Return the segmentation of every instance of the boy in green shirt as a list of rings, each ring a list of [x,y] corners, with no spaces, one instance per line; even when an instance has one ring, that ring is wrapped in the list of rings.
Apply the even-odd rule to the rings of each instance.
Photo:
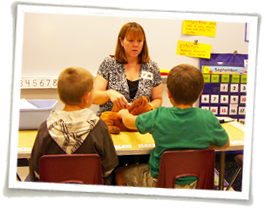
[[[121,117],[125,126],[132,129],[136,128],[142,134],[149,133],[153,136],[155,143],[155,147],[151,152],[148,164],[133,165],[126,167],[121,167],[116,170],[116,181],[117,185],[137,186],[146,187],[155,187],[157,181],[162,153],[167,150],[200,149],[223,147],[229,147],[229,139],[228,135],[215,116],[212,111],[205,110],[198,108],[193,108],[193,105],[202,93],[204,85],[203,76],[199,69],[187,64],[175,66],[170,72],[167,79],[167,89],[168,97],[173,107],[168,108],[164,107],[159,107],[152,111],[136,116],[131,115],[126,109],[119,111],[119,117]],[[176,180],[177,187],[182,188],[186,187],[195,188],[197,178],[192,176],[188,176]]]

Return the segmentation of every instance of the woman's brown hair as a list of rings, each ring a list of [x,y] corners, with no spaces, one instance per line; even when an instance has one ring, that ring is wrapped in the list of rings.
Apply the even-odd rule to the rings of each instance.
[[[123,48],[121,44],[120,39],[122,40],[126,37],[127,33],[132,33],[134,37],[138,37],[142,36],[144,41],[142,50],[138,57],[139,57],[139,63],[144,63],[149,62],[150,59],[149,54],[146,37],[145,34],[144,30],[142,27],[142,26],[135,22],[129,22],[122,27],[120,31],[117,39],[117,43],[115,53],[115,58],[118,62],[126,64],[128,62],[127,59],[124,48]]]

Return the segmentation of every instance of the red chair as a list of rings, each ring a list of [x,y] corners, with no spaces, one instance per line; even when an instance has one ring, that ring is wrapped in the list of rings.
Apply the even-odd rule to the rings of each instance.
[[[198,178],[196,189],[209,189],[214,190],[214,179],[215,157],[215,151],[212,149],[202,149],[200,150],[190,150],[170,151],[166,151],[162,154],[157,184],[156,183],[156,187],[165,188],[174,188],[175,180],[180,177],[189,176],[197,176]]]
[[[66,154],[62,155],[46,155],[42,156],[39,160],[39,175],[40,177],[39,181],[42,182],[68,183],[91,184],[103,184],[102,173],[101,160],[98,154]]]

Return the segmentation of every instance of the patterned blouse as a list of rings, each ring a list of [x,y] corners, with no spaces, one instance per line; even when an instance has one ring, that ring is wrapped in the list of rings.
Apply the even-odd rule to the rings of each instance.
[[[140,64],[140,71],[138,87],[136,94],[133,99],[130,98],[130,94],[126,76],[124,64],[117,62],[114,57],[108,56],[104,60],[100,66],[97,74],[98,74],[108,81],[107,90],[112,89],[119,92],[125,96],[126,100],[131,104],[134,100],[143,96],[147,96],[149,101],[151,101],[152,88],[157,86],[161,84],[162,82],[160,71],[156,63],[151,60],[147,63]],[[99,115],[105,111],[111,111],[113,107],[113,103],[109,99],[109,101],[102,105],[100,105],[100,108],[96,115]]]

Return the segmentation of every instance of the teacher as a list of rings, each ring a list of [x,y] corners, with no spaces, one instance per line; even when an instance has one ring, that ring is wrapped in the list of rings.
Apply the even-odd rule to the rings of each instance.
[[[95,80],[95,88],[93,100],[93,104],[101,105],[97,115],[99,115],[105,111],[111,111],[115,104],[118,109],[122,109],[126,107],[136,99],[142,96],[146,96],[155,109],[162,104],[162,92],[163,88],[161,76],[159,69],[156,63],[151,60],[149,56],[146,38],[144,30],[138,23],[131,22],[124,25],[121,29],[118,36],[115,55],[106,57],[99,67]]]

